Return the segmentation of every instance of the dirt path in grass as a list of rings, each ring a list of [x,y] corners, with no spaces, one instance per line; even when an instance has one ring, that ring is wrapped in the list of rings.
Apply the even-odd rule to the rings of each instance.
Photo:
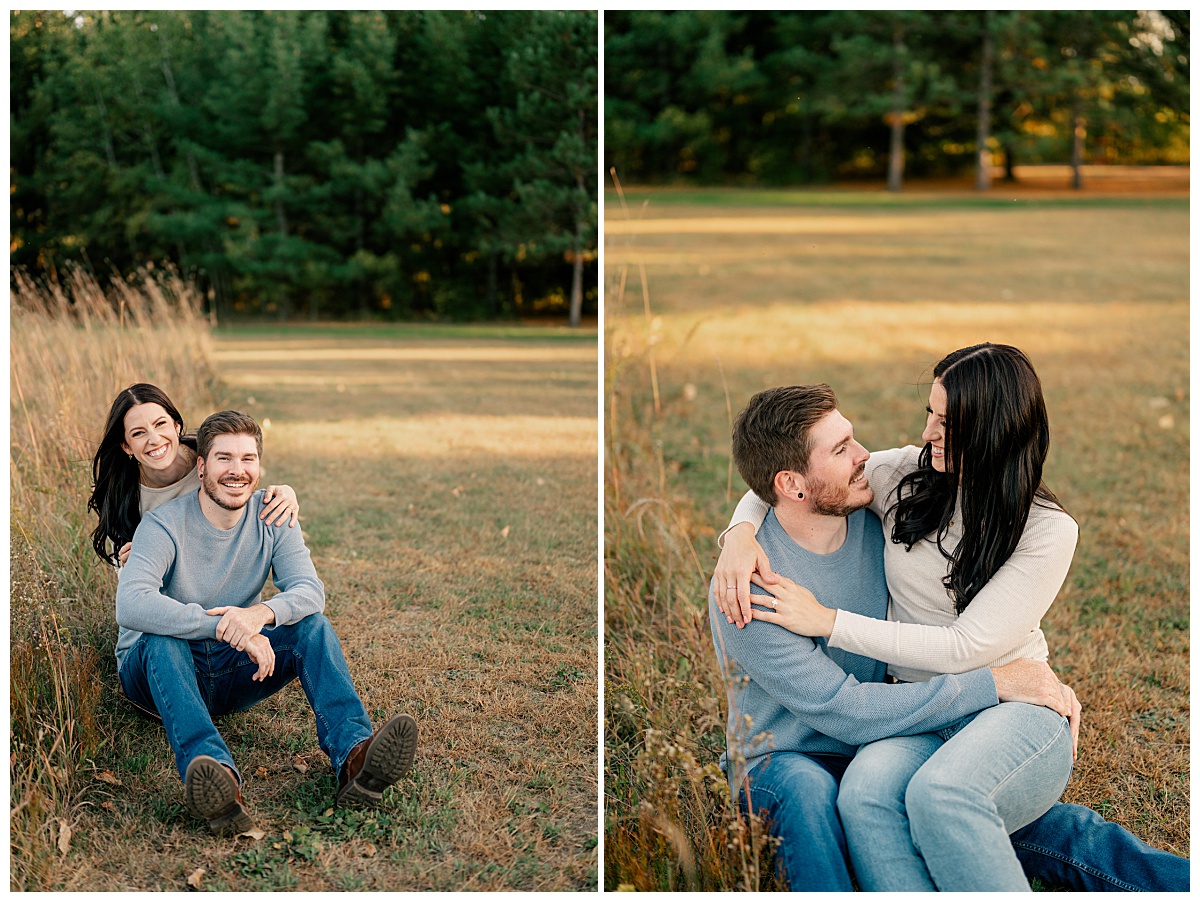
[[[414,771],[370,816],[331,811],[334,779],[302,691],[294,684],[250,712],[227,718],[220,726],[242,770],[264,839],[217,840],[181,810],[182,793],[164,736],[131,720],[111,765],[126,788],[124,818],[136,831],[115,858],[98,860],[80,888],[184,889],[197,869],[204,889],[534,890],[595,888],[597,820],[596,335],[543,330],[484,330],[463,338],[446,329],[360,328],[223,332],[214,343],[226,404],[253,414],[265,428],[264,482],[287,482],[299,493],[304,532],[327,593],[327,613],[339,635],[356,685],[373,719],[406,710],[418,718],[421,740]],[[184,411],[192,424],[208,411]]]

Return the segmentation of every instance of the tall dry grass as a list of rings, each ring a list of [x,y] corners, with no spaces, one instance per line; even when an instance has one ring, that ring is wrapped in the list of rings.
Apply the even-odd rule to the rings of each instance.
[[[751,891],[777,888],[772,869],[773,843],[761,818],[740,814],[717,758],[725,746],[724,686],[714,653],[705,608],[708,577],[690,539],[695,533],[693,507],[683,494],[671,489],[662,453],[662,404],[657,388],[657,325],[646,293],[642,298],[642,317],[625,318],[619,338],[612,330],[606,335],[605,566],[605,726],[604,735],[605,889],[712,891],[734,889]],[[610,324],[621,315],[627,274],[622,269],[606,293]],[[640,318],[641,328],[629,326]]]
[[[112,650],[116,631],[112,616],[115,575],[92,551],[90,534],[96,522],[86,508],[91,489],[90,465],[113,397],[131,383],[145,381],[160,385],[182,411],[210,408],[217,382],[209,363],[209,327],[195,289],[172,270],[146,269],[102,287],[93,276],[79,269],[36,283],[19,271],[11,275],[10,512],[11,737],[10,742],[11,860],[10,887],[19,890],[42,890],[53,883],[57,861],[69,847],[74,821],[87,800],[82,793],[96,754],[106,743],[100,710],[118,691]]]

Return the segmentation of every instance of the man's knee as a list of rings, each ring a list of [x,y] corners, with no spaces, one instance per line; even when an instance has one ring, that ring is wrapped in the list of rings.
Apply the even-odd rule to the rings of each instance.
[[[144,634],[140,640],[142,658],[149,665],[150,663],[165,664],[183,667],[194,668],[191,647],[189,640],[171,636],[151,634]]]
[[[321,613],[313,613],[294,624],[294,628],[299,636],[310,638],[314,637],[323,638],[327,635],[333,635],[333,628],[327,617]]]
[[[320,613],[315,613],[307,616],[290,627],[294,646],[302,656],[306,655],[311,656],[327,649],[332,645],[337,643],[337,638],[331,623],[325,615]]]

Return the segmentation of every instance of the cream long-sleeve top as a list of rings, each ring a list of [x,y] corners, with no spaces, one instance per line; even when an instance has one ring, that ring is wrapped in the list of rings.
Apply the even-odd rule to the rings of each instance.
[[[1078,528],[1074,520],[1059,508],[1035,502],[1015,551],[959,616],[942,581],[949,571],[949,564],[932,535],[914,544],[911,550],[890,540],[896,517],[886,512],[895,501],[895,490],[901,478],[916,469],[920,448],[910,446],[872,454],[867,464],[867,476],[875,494],[871,507],[883,520],[885,573],[891,599],[887,622],[839,609],[829,645],[887,662],[890,675],[905,681],[926,680],[937,674],[960,673],[986,666],[1000,666],[1022,657],[1046,661],[1049,649],[1039,624],[1065,580],[1077,544]],[[750,491],[737,506],[730,526],[749,521],[758,530],[769,506]],[[957,510],[942,544],[948,550],[955,549],[963,536]]]

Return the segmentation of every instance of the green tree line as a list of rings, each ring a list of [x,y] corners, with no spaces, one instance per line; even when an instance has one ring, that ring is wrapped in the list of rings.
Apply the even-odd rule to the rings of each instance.
[[[1071,163],[1077,184],[1083,163],[1186,163],[1189,143],[1189,13],[1185,11],[777,11],[605,12],[605,164],[627,182],[805,184],[842,178],[887,176],[889,187],[898,191],[905,175],[955,175],[974,169],[979,188],[989,187],[993,166],[1002,164],[1008,179],[1017,163]]]
[[[278,316],[491,318],[569,312],[573,324],[597,305],[598,41],[595,11],[384,11],[203,11],[13,12],[10,20],[11,262],[35,274],[50,274],[73,263],[102,275],[168,260],[201,284],[216,311]]]

